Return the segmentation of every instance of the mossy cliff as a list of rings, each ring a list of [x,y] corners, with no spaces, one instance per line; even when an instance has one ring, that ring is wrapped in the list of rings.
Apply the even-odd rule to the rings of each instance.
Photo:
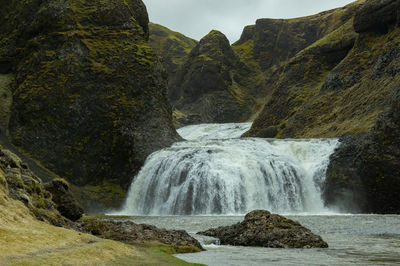
[[[188,56],[193,48],[197,45],[198,41],[197,41],[177,32],[175,32],[161,25],[149,22],[149,44],[157,53],[160,57],[161,61],[168,73],[169,78],[173,77],[176,73],[179,67],[184,64]]]
[[[251,71],[246,65],[241,62],[232,49],[227,38],[221,32],[213,30],[201,40],[191,52],[187,60],[179,69],[176,75],[172,77],[170,89],[171,93],[170,97],[173,104],[178,110],[185,115],[178,121],[184,124],[197,123],[229,122],[242,121],[246,119],[251,113],[252,100],[248,95],[250,90],[248,86],[250,82],[249,76]]]
[[[358,5],[359,4],[355,3],[342,8],[327,11],[316,15],[292,19],[271,19],[265,18],[257,20],[255,25],[250,25],[244,28],[241,38],[231,46],[243,61],[251,66],[259,68],[264,71],[275,65],[290,59],[299,52],[318,40],[340,27],[351,17]]]
[[[298,53],[289,60],[265,72],[266,78],[265,87],[272,91],[271,96],[265,105],[263,110],[254,122],[253,127],[247,136],[265,136],[265,131],[271,128],[275,129],[270,137],[334,137],[349,133],[358,134],[368,132],[374,125],[378,116],[383,111],[386,100],[399,82],[398,67],[398,50],[400,39],[400,30],[392,20],[386,26],[386,31],[378,31],[374,30],[361,33],[356,26],[359,20],[359,12],[364,9],[363,1],[359,1],[349,6],[355,7],[342,25]]]
[[[167,99],[167,76],[153,51],[148,45],[148,18],[146,8],[140,0],[96,1],[71,0],[65,1],[48,0],[44,1],[28,0],[30,1],[3,1],[0,16],[0,61],[14,77],[12,84],[13,101],[9,129],[9,135],[13,143],[30,156],[51,170],[78,186],[110,184],[126,189],[146,158],[151,152],[169,145],[179,139],[172,123],[171,109]]]
[[[399,170],[400,154],[400,84],[399,75],[400,71],[399,56],[399,25],[400,3],[396,1],[367,1],[365,5],[356,15],[354,25],[363,40],[368,39],[379,44],[377,37],[371,39],[371,36],[380,36],[381,40],[386,40],[385,45],[378,53],[379,57],[375,57],[376,61],[372,65],[372,69],[367,78],[373,80],[380,79],[381,83],[375,84],[371,82],[371,90],[377,90],[377,94],[387,90],[382,112],[371,129],[367,134],[358,136],[346,136],[342,138],[342,143],[332,156],[327,175],[327,182],[324,191],[325,200],[328,205],[339,206],[346,210],[350,206],[353,211],[359,211],[369,213],[400,213],[400,201],[398,196],[400,192],[400,174]]]

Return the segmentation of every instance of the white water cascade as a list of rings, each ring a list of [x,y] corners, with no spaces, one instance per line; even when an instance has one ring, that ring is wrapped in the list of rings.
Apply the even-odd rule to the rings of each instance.
[[[179,134],[188,141],[176,143],[171,147],[155,152],[148,157],[143,167],[132,183],[124,208],[120,214],[131,215],[195,215],[218,214],[242,214],[255,209],[264,209],[277,213],[323,213],[327,211],[324,207],[321,198],[321,186],[324,181],[329,159],[339,141],[335,139],[321,139],[285,140],[250,138],[239,139],[237,138],[251,127],[251,122],[242,124],[214,124],[190,126],[179,129]]]

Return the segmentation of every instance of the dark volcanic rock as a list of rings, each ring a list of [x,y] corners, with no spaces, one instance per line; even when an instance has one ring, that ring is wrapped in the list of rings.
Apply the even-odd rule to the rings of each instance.
[[[153,23],[149,23],[149,29],[150,35],[149,40],[149,44],[157,53],[161,57],[161,61],[167,72],[169,77],[169,81],[171,81],[181,65],[183,65],[187,59],[187,57],[190,53],[193,48],[197,45],[197,41],[185,36],[181,33],[175,32],[163,26]],[[172,94],[173,90],[169,89],[169,93]]]
[[[293,221],[282,216],[269,213],[268,211],[257,210],[251,212],[246,215],[244,221],[231,226],[226,226],[208,230],[203,232],[199,232],[198,234],[219,238],[222,244],[227,245],[256,246],[275,248],[327,248],[328,244],[323,241],[321,237],[314,234],[308,229],[302,226],[297,222]]]
[[[397,21],[400,8],[400,2],[397,0],[367,0],[363,6],[356,14],[354,21],[354,27],[355,31],[360,33],[370,31],[374,31],[384,33],[388,33],[388,28],[392,25]]]
[[[140,224],[136,224],[131,221],[118,221],[110,219],[105,219],[90,217],[85,217],[80,222],[83,229],[88,232],[101,237],[118,241],[130,244],[135,244],[156,241],[173,246],[181,252],[192,252],[204,250],[200,243],[196,239],[192,237],[184,230],[170,230],[160,229],[152,225]]]
[[[254,121],[251,129],[245,136],[260,136],[268,127],[276,127],[277,131],[276,138],[309,138],[334,137],[350,134],[356,135],[369,132],[375,124],[378,117],[384,110],[386,103],[392,92],[399,85],[399,75],[400,71],[399,60],[400,29],[391,18],[385,33],[368,30],[357,33],[357,17],[369,6],[373,3],[380,3],[381,8],[377,9],[378,13],[385,10],[397,9],[392,5],[400,1],[364,1],[357,1],[345,7],[325,12],[314,16],[287,21],[296,24],[303,20],[305,24],[318,21],[320,29],[316,41],[288,60],[272,67],[265,71],[265,87],[271,90],[270,97],[266,97],[266,102],[262,110]],[[379,19],[370,19],[376,15],[372,14],[364,18],[371,23],[379,23]],[[244,46],[252,44],[247,41],[237,47]]]
[[[191,52],[187,60],[181,67],[171,82],[170,95],[173,105],[187,116],[200,118],[196,123],[216,123],[242,121],[249,117],[252,104],[251,100],[247,96],[247,89],[248,77],[250,70],[241,62],[232,49],[227,38],[221,32],[215,31],[211,31],[208,35],[203,38]]]
[[[52,198],[53,202],[57,204],[57,210],[65,217],[73,221],[75,221],[81,218],[83,214],[83,210],[82,208],[75,199],[71,193],[69,189],[69,184],[65,180],[61,179],[54,179],[49,183],[45,185],[46,190],[52,194]]]
[[[348,134],[340,138],[340,145],[330,157],[330,163],[328,167],[326,175],[327,177],[327,181],[323,189],[323,195],[325,202],[328,206],[335,207],[342,211],[349,212],[359,212],[363,209],[365,202],[365,190],[360,177],[357,172],[357,168],[360,166],[357,160],[360,154],[360,147],[365,136],[356,136]]]
[[[23,202],[27,207],[33,216],[42,221],[58,226],[72,227],[72,223],[65,218],[57,211],[55,203],[52,200],[51,194],[47,191],[39,178],[34,173],[30,171],[25,163],[13,153],[8,150],[4,149],[0,146],[0,189],[6,195],[12,199]],[[4,203],[0,197],[0,207]]]
[[[47,168],[78,186],[111,184],[126,189],[148,155],[154,151],[169,145],[180,139],[173,127],[171,109],[167,95],[167,77],[156,55],[148,45],[148,18],[145,6],[140,0],[122,1],[86,1],[70,0],[64,1],[48,0],[42,1],[31,0],[27,1],[5,1],[0,12],[0,62],[9,62],[13,65],[9,67],[14,75],[12,112],[9,127],[10,136],[13,143]]]
[[[389,99],[385,112],[379,117],[374,127],[366,136],[352,137],[352,141],[344,141],[337,151],[332,155],[332,159],[327,172],[327,180],[324,192],[325,199],[328,205],[341,207],[346,210],[346,208],[354,211],[351,206],[357,205],[359,211],[366,213],[378,213],[387,214],[400,213],[400,177],[400,86],[393,91]]]
[[[271,19],[265,18],[257,20],[255,25],[251,25],[244,28],[241,38],[237,42],[233,44],[233,48],[244,62],[254,61],[263,71],[268,69],[273,66],[286,61],[294,56],[299,52],[339,27],[349,19],[350,19],[355,8],[354,3],[343,8],[327,11],[311,16],[293,19]]]

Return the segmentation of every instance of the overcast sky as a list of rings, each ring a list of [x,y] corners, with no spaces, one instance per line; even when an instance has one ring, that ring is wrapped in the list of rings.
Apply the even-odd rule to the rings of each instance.
[[[355,0],[142,0],[146,5],[150,17],[150,21],[157,23],[184,34],[189,37],[199,40],[213,29],[219,30],[225,34],[232,43],[239,39],[244,26],[254,24],[257,18],[292,18],[310,15],[334,8],[343,6]]]

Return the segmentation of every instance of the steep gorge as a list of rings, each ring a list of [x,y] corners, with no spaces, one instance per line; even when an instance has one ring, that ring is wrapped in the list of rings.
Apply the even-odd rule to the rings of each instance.
[[[400,2],[393,0],[360,0],[342,8],[334,9],[312,16],[293,19],[259,19],[255,24],[245,28],[239,41],[229,47],[210,42],[213,32],[204,37],[176,73],[170,77],[177,86],[170,85],[172,101],[182,114],[181,124],[190,124],[202,122],[229,122],[254,121],[251,130],[244,136],[251,137],[284,138],[304,138],[343,137],[341,146],[332,157],[325,192],[326,204],[356,203],[346,207],[354,211],[386,213],[400,212],[399,202],[393,200],[398,192],[399,182],[396,166],[400,158],[398,151],[397,91],[400,84],[399,46],[400,42],[399,19]],[[207,39],[210,45],[205,54],[198,52]],[[225,95],[226,101],[215,101],[221,93]],[[229,110],[228,116],[217,110]],[[233,63],[226,58],[235,58]],[[239,98],[235,91],[240,91]],[[213,116],[209,116],[210,109]]]
[[[45,167],[68,180],[79,188],[86,186],[95,187],[101,191],[124,191],[149,154],[154,151],[171,144],[179,139],[172,122],[171,109],[167,96],[167,75],[154,51],[147,44],[149,32],[146,7],[140,0],[128,1],[90,1],[72,0],[59,2],[54,0],[32,1],[3,1],[0,16],[0,64],[2,73],[12,74],[10,87],[13,97],[10,115],[1,113],[1,126],[6,125],[6,118],[11,117],[8,129],[10,139],[22,152]],[[121,198],[103,204],[117,206],[125,195],[121,192]]]

